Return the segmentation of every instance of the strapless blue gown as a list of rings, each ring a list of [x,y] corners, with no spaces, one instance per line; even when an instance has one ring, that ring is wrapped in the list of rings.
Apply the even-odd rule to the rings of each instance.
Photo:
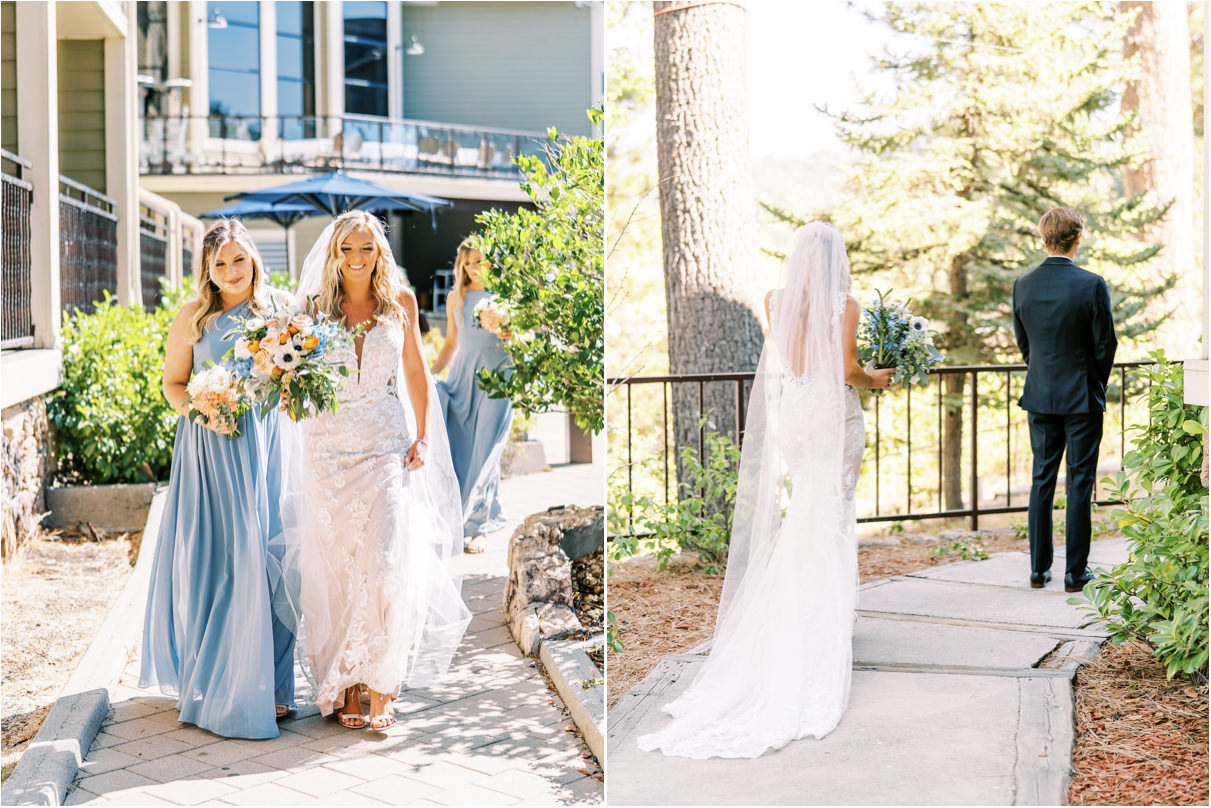
[[[280,560],[267,551],[268,541],[282,531],[280,507],[281,471],[277,458],[277,410],[262,420],[256,407],[239,419],[240,436],[231,440],[181,418],[177,427],[168,492],[156,545],[144,626],[140,687],[158,686],[163,693],[177,696],[180,720],[229,738],[270,738],[279,736],[274,705],[294,703],[294,637],[291,627],[279,619],[273,607],[275,582],[281,580]],[[232,344],[222,338],[234,325],[234,318],[248,317],[248,303],[243,303],[216,318],[193,348],[193,373],[201,372],[208,360],[217,363]]]
[[[512,403],[506,399],[491,399],[478,385],[477,375],[480,368],[496,369],[506,366],[508,359],[499,339],[489,331],[472,325],[473,308],[490,293],[473,289],[466,294],[458,322],[458,348],[445,379],[436,383],[448,434],[454,468],[459,481],[463,508],[464,536],[475,536],[503,528],[506,521],[499,498],[500,470],[501,457],[508,438],[513,416]]]

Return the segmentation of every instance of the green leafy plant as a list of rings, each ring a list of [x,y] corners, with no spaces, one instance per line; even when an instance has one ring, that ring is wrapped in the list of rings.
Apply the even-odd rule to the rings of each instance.
[[[929,554],[939,556],[949,556],[952,552],[958,555],[964,560],[986,560],[990,557],[982,543],[974,539],[959,539],[947,545],[941,545],[931,548]]]
[[[76,312],[65,316],[62,330],[64,383],[47,397],[48,416],[54,425],[60,477],[63,482],[99,484],[149,481],[167,479],[178,416],[165,399],[161,389],[165,342],[174,315],[191,293],[165,286],[162,306],[149,313],[140,306],[120,306],[108,292],[92,313]]]
[[[1148,394],[1150,414],[1148,423],[1130,427],[1136,435],[1123,462],[1123,471],[1103,481],[1113,497],[1125,503],[1112,514],[1130,546],[1129,560],[1108,571],[1098,570],[1098,577],[1070,602],[1105,620],[1117,645],[1133,639],[1150,647],[1171,678],[1179,674],[1206,678],[1208,659],[1208,509],[1206,491],[1200,478],[1207,428],[1207,408],[1184,404],[1182,364],[1168,363],[1162,350],[1150,355],[1156,363],[1144,369],[1151,383]]]
[[[1024,519],[1013,520],[1012,528],[1016,539],[1029,539],[1029,528],[1028,521]]]
[[[681,458],[687,471],[687,484],[680,499],[665,503],[646,496],[637,496],[624,490],[614,504],[615,512],[634,513],[634,533],[615,537],[610,543],[612,556],[615,560],[638,553],[644,544],[658,557],[660,569],[665,569],[671,556],[681,552],[693,552],[705,563],[707,574],[717,574],[719,564],[726,555],[730,534],[740,451],[728,436],[714,431],[712,425],[703,418],[699,425],[705,427],[704,448],[706,463],[702,462],[693,446],[683,447]]]
[[[607,610],[607,631],[606,642],[609,650],[613,653],[617,653],[624,650],[625,646],[618,637],[615,614],[611,611]]]
[[[502,343],[511,360],[509,369],[480,371],[480,387],[493,397],[510,399],[517,409],[528,414],[566,408],[582,428],[598,432],[604,425],[604,150],[601,138],[562,137],[552,128],[544,157],[521,155],[514,161],[524,176],[520,185],[536,207],[511,213],[494,209],[476,217],[483,228],[476,241],[492,268],[483,277],[485,288],[509,304],[511,336]],[[588,112],[595,125],[603,120],[601,107]]]

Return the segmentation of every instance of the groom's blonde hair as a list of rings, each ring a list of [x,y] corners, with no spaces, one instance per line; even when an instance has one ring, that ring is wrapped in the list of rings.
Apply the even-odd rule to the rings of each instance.
[[[1052,208],[1042,216],[1038,228],[1047,250],[1053,253],[1068,253],[1076,242],[1083,230],[1084,221],[1080,212],[1072,208],[1062,208]]]

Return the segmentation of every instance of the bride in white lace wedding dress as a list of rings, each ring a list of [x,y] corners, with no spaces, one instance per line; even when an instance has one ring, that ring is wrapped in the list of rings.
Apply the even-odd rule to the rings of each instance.
[[[675,718],[659,731],[639,737],[639,748],[694,758],[752,758],[802,737],[824,737],[838,725],[848,703],[858,579],[856,556],[854,493],[864,449],[863,416],[855,387],[887,388],[893,370],[863,370],[857,362],[856,333],[860,308],[850,294],[849,264],[840,232],[825,223],[814,222],[799,229],[786,263],[787,283],[766,298],[770,328],[752,389],[741,461],[725,582],[710,652],[685,694],[663,708]]]
[[[323,233],[305,262],[298,293],[314,297],[317,307],[350,327],[364,326],[355,351],[344,359],[351,372],[339,397],[340,410],[303,423],[298,495],[291,504],[293,539],[287,569],[297,571],[301,658],[316,688],[316,702],[324,715],[336,710],[345,727],[365,727],[360,700],[361,685],[370,689],[370,727],[383,730],[396,722],[391,705],[402,681],[417,687],[446,670],[470,618],[447,562],[462,549],[461,501],[436,394],[421,352],[415,297],[397,282],[394,262],[380,223],[366,212],[354,211],[338,217]]]

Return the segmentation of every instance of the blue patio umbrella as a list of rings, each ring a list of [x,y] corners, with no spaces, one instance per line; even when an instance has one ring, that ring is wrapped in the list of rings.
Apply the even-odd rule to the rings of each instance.
[[[263,218],[271,220],[287,229],[299,220],[308,216],[321,214],[312,205],[299,202],[290,202],[274,203],[246,200],[242,200],[201,214],[199,218],[206,219],[229,218]]]
[[[368,180],[353,177],[338,170],[278,186],[233,195],[225,198],[268,203],[297,202],[310,204],[319,212],[335,217],[341,213],[353,209],[415,211],[428,211],[433,215],[437,208],[454,206],[449,200],[421,194],[407,192]]]

